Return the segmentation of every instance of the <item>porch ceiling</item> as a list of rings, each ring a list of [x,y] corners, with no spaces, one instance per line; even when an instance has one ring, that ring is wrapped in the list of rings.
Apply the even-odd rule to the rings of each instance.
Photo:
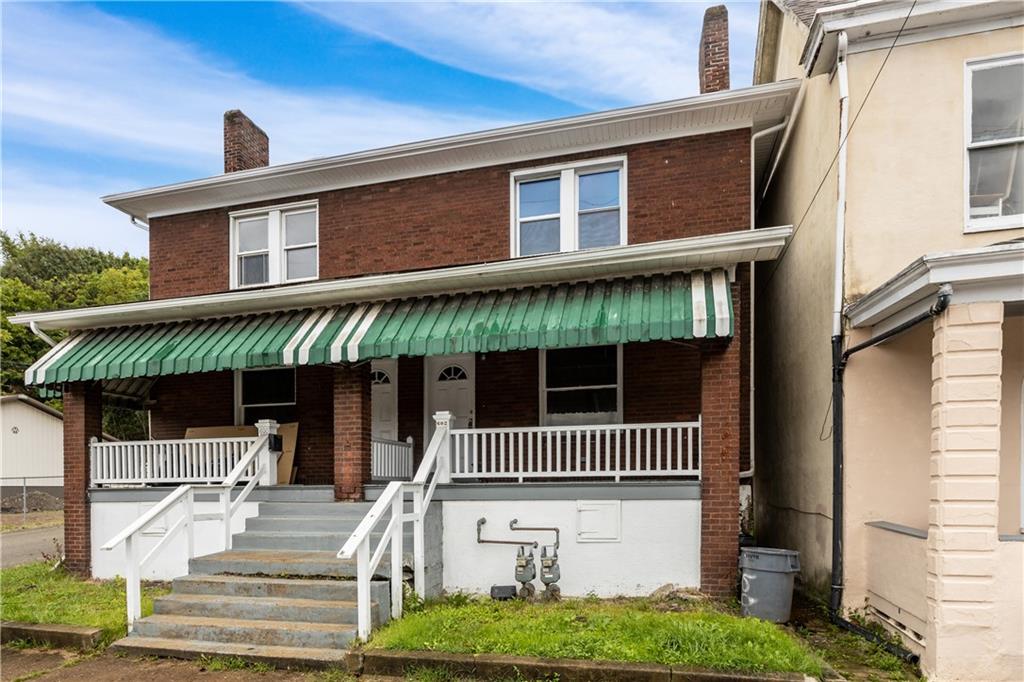
[[[362,361],[373,358],[569,347],[673,339],[727,337],[733,334],[732,300],[728,275],[722,268],[703,271],[438,296],[182,322],[117,327],[71,334],[25,372],[27,384],[52,384],[70,381],[119,379],[261,367],[327,364]]]

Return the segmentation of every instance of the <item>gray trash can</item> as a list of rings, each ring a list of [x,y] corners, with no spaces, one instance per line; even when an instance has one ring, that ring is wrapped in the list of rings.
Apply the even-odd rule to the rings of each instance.
[[[757,547],[741,548],[740,560],[741,578],[741,611],[744,616],[753,616],[761,619],[779,623],[790,620],[794,575],[800,571],[799,552],[791,550]]]

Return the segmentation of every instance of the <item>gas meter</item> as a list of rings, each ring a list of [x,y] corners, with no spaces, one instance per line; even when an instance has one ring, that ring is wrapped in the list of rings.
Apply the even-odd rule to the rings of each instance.
[[[541,547],[541,556],[540,561],[541,565],[540,578],[545,587],[543,595],[544,599],[552,601],[558,600],[560,596],[560,587],[556,584],[560,577],[560,568],[558,562],[558,551],[556,546],[551,546],[551,554],[548,553],[548,546]]]
[[[517,553],[515,565],[515,580],[522,585],[519,591],[519,597],[522,599],[531,599],[535,593],[535,586],[531,583],[536,576],[536,568],[534,554],[532,547],[527,554],[524,547],[520,546]]]

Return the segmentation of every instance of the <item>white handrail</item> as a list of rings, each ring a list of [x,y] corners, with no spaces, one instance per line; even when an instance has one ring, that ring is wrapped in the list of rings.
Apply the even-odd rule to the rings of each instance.
[[[231,520],[257,483],[270,484],[276,482],[276,453],[271,450],[271,435],[276,433],[277,423],[268,419],[256,424],[259,434],[221,484],[214,486],[186,484],[180,486],[102,546],[100,550],[111,551],[124,542],[127,562],[125,571],[128,633],[133,630],[134,622],[141,617],[141,575],[144,568],[181,530],[187,530],[187,547],[188,559],[195,558],[195,522],[203,520],[222,520],[226,550],[231,548]],[[179,505],[184,505],[183,515],[169,527],[154,547],[143,557],[139,556],[138,535]],[[219,490],[222,509],[220,513],[198,515],[194,513],[195,493],[197,489],[203,492]],[[232,503],[231,494],[235,486],[253,466],[256,472]]]
[[[365,641],[369,637],[372,627],[370,582],[387,549],[391,551],[391,618],[400,618],[403,611],[403,535],[405,523],[412,522],[414,543],[413,562],[415,590],[420,597],[425,597],[425,553],[424,520],[426,511],[438,481],[446,478],[451,414],[447,412],[439,412],[434,415],[436,429],[424,453],[423,459],[412,482],[391,481],[336,555],[341,559],[356,558],[357,572],[357,594],[358,636]],[[376,547],[371,547],[371,534],[386,516],[390,519]],[[406,493],[411,493],[413,505],[412,514],[405,514]]]

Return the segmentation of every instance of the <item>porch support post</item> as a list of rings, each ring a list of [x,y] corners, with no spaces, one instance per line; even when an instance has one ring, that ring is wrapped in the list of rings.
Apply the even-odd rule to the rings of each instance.
[[[933,321],[932,410],[929,523],[927,543],[927,644],[921,667],[930,679],[1005,679],[1006,662],[1000,660],[999,608],[1008,587],[997,579],[999,563],[998,522],[998,495],[999,491],[1003,304],[997,301],[952,305]]]
[[[335,368],[333,397],[334,409],[334,484],[336,500],[364,500],[364,485],[371,481],[371,445],[370,362],[356,366],[340,366]]]
[[[91,577],[91,534],[88,490],[90,483],[90,439],[102,437],[102,388],[98,382],[77,382],[64,385],[63,398],[63,459],[64,481],[64,554],[67,568],[75,574],[85,577]]]
[[[734,335],[732,339],[707,342],[701,353],[701,520],[700,567],[702,591],[715,596],[731,596],[735,594],[737,583],[739,516],[739,465],[741,434],[741,409],[746,398],[741,391],[741,356],[743,352],[740,327],[745,321],[736,291],[734,290]]]

